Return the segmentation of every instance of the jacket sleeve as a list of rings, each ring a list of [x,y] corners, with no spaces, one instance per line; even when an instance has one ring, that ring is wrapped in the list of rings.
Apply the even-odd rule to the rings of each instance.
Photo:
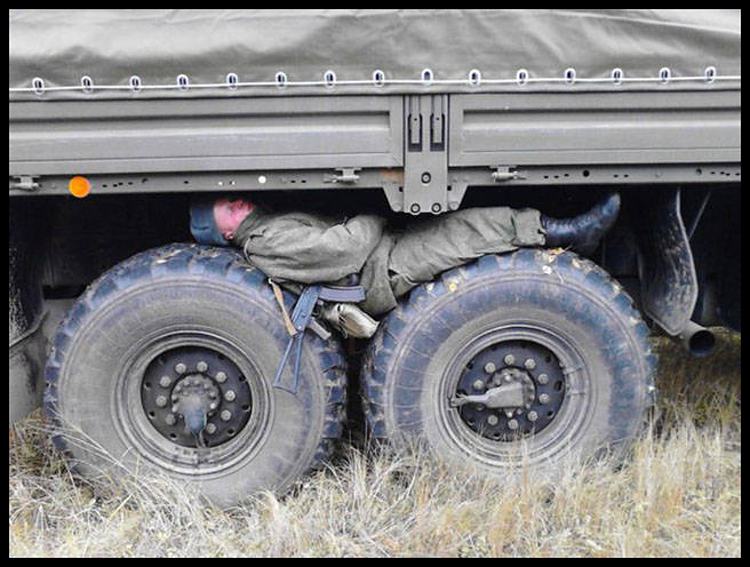
[[[302,216],[286,215],[268,220],[260,231],[248,238],[244,245],[245,253],[249,261],[272,277],[305,283],[333,282],[353,273],[358,273],[366,260],[381,238],[385,220],[375,215],[360,215],[341,223],[334,223]]]

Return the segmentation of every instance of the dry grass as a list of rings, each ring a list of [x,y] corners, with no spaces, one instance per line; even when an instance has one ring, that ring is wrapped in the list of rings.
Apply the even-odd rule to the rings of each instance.
[[[296,493],[280,500],[267,493],[240,507],[225,512],[208,509],[174,483],[156,481],[146,484],[135,478],[116,483],[101,479],[92,484],[71,477],[57,453],[47,446],[41,420],[32,417],[16,427],[10,449],[9,510],[9,552],[11,556],[586,556],[741,556],[741,470],[740,337],[723,333],[716,355],[704,360],[689,359],[673,344],[660,340],[661,366],[659,380],[661,395],[650,432],[635,445],[632,457],[620,468],[606,462],[571,469],[553,483],[521,482],[505,485],[476,478],[468,471],[457,471],[417,451],[399,458],[382,452],[366,456],[350,445],[331,468],[308,477]]]

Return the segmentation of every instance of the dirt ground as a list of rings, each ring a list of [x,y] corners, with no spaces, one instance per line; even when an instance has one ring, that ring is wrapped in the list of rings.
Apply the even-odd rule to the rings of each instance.
[[[655,338],[660,356],[658,404],[647,433],[637,442],[625,464],[603,462],[572,468],[551,481],[506,483],[478,479],[468,471],[459,471],[416,450],[399,456],[345,442],[331,466],[306,478],[293,493],[281,499],[265,493],[228,512],[208,508],[180,486],[166,481],[145,483],[139,478],[91,483],[71,477],[59,455],[48,445],[44,423],[36,413],[11,429],[9,456],[9,555],[14,556],[625,556],[741,556],[741,337],[721,331],[716,353],[706,359],[691,359],[672,342]]]

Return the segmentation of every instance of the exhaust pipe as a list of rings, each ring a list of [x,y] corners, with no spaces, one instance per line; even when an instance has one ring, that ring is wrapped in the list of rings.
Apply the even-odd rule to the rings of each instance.
[[[696,357],[705,357],[709,355],[714,351],[716,340],[713,332],[691,321],[685,327],[679,334],[673,338],[679,341],[690,354]]]

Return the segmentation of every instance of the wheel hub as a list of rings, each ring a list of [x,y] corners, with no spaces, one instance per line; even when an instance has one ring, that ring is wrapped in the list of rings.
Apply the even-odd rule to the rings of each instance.
[[[163,353],[151,362],[144,373],[141,390],[143,408],[151,423],[162,435],[178,445],[189,447],[204,446],[216,446],[231,440],[248,422],[253,408],[249,385],[237,366],[222,354],[204,347],[180,347]]]
[[[460,379],[450,405],[457,408],[462,421],[471,429],[486,438],[499,441],[511,441],[542,430],[557,416],[565,394],[565,379],[558,359],[550,350],[540,344],[529,341],[514,340],[498,343],[479,352],[467,365]]]

